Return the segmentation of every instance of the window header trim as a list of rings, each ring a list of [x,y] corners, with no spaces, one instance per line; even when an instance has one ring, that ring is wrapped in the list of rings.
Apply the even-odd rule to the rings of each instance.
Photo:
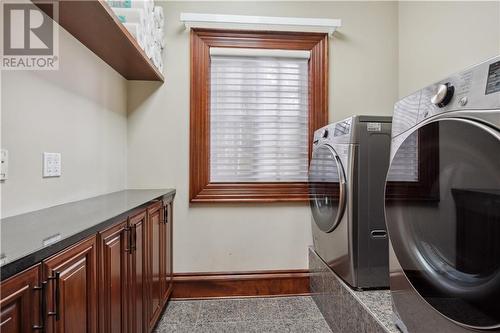
[[[193,28],[231,29],[239,29],[273,31],[317,32],[322,33],[327,33],[330,37],[342,24],[341,19],[319,18],[289,17],[256,16],[242,15],[212,14],[202,13],[180,13],[180,21],[184,24],[186,29]]]

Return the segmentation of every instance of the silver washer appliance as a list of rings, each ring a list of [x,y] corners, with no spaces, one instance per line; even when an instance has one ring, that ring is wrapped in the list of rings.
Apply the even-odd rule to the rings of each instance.
[[[354,116],[339,122],[334,123],[315,131],[309,174],[310,205],[312,214],[312,228],[314,249],[333,271],[352,287],[356,289],[381,288],[389,288],[388,267],[388,242],[384,216],[384,186],[389,160],[391,124],[391,117],[369,116]]]
[[[387,177],[385,212],[391,247],[390,262],[390,282],[396,322],[403,332],[430,332],[450,333],[487,331],[500,333],[500,56],[474,66],[418,91],[395,104],[391,150],[391,163]]]

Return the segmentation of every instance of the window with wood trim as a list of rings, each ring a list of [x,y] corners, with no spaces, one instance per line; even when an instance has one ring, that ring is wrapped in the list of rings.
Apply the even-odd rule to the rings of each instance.
[[[388,181],[386,189],[385,198],[390,201],[397,200],[422,201],[440,201],[439,166],[439,127],[437,123],[432,123],[417,130],[406,139],[405,145],[400,147],[392,162],[391,171],[388,177]]]
[[[200,29],[192,29],[191,33],[190,140],[190,202],[249,202],[308,201],[307,170],[311,153],[312,135],[316,129],[327,124],[328,114],[328,34],[285,32],[255,32]]]

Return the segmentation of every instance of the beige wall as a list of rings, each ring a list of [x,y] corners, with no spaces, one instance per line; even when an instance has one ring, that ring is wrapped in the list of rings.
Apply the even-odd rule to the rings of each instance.
[[[431,1],[407,2],[399,2],[398,14],[399,18],[399,97],[401,98],[419,89],[466,67],[500,54],[500,2],[496,1],[484,2],[468,2],[464,1],[456,2],[435,2]],[[395,254],[391,251],[390,259],[393,267],[397,267]],[[428,214],[432,217],[433,211],[422,210],[419,214]]]
[[[399,96],[403,97],[420,88],[430,84],[466,67],[500,54],[500,1],[480,2],[423,2],[405,2],[399,2]]]
[[[2,197],[2,216],[4,217],[122,189],[126,187],[126,128],[126,81],[118,74],[65,31],[60,29],[60,69],[56,71],[3,71],[1,79],[1,147],[9,150],[9,179],[0,185]],[[58,178],[42,178],[42,153],[44,152],[62,152],[62,176]]]
[[[10,151],[9,180],[1,185],[2,216],[6,216],[121,189],[127,186],[142,188],[175,187],[178,192],[175,204],[175,271],[224,271],[303,268],[307,266],[306,248],[311,243],[309,210],[305,204],[239,205],[188,205],[189,116],[189,38],[178,20],[180,11],[212,13],[340,18],[344,25],[330,42],[330,121],[336,121],[353,114],[371,114],[390,115],[397,98],[464,67],[500,53],[499,3],[365,2],[231,2],[162,2],[166,15],[167,49],[165,53],[166,82],[162,85],[149,82],[127,82],[66,32],[61,31],[60,44],[61,69],[56,72],[3,72],[1,80],[2,146]],[[62,152],[63,174],[61,178],[41,179],[41,155],[43,151]]]
[[[343,28],[331,41],[330,54],[330,121],[339,120],[353,114],[381,114],[390,115],[397,95],[397,4],[389,2],[341,2],[245,3],[189,2],[185,3],[165,2],[167,46],[165,55],[166,81],[164,85],[142,82],[130,82],[128,105],[129,112],[128,131],[128,184],[132,187],[175,187],[178,193],[175,202],[175,229],[174,234],[175,272],[198,271],[226,271],[307,268],[307,246],[311,244],[310,218],[307,204],[216,205],[188,205],[189,118],[189,35],[179,22],[179,12],[184,11],[189,12],[339,18],[343,19]]]

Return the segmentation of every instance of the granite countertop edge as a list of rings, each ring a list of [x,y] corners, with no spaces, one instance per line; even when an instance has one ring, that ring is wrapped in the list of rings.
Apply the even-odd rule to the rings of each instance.
[[[161,198],[165,199],[174,197],[176,193],[176,189],[150,189],[151,192],[157,192],[146,200],[130,208],[83,229],[48,246],[41,248],[5,264],[0,267],[0,281],[3,281],[39,263],[57,253],[99,232],[104,230],[113,225],[118,223],[128,216],[136,214],[147,206],[150,202]],[[128,189],[82,200],[94,199],[121,192],[144,191],[150,191],[147,189]],[[72,205],[78,202],[67,203]],[[32,213],[21,214],[28,215]]]

